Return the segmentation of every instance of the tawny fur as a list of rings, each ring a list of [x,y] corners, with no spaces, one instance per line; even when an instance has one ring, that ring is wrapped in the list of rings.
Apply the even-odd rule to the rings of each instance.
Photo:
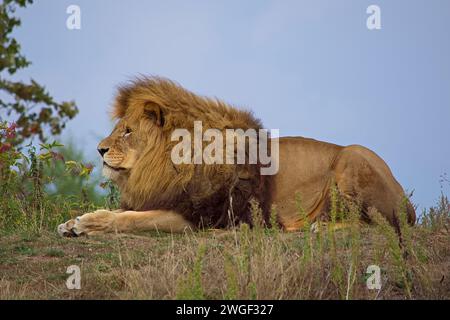
[[[401,210],[406,210],[409,223],[415,224],[415,210],[387,165],[379,156],[365,147],[354,145],[346,147],[300,137],[279,138],[279,172],[274,176],[260,176],[261,164],[225,165],[189,164],[175,165],[171,159],[171,151],[178,141],[171,141],[172,132],[176,129],[186,129],[193,135],[194,121],[202,121],[203,130],[211,128],[218,129],[223,132],[227,129],[261,129],[262,124],[251,112],[235,108],[219,100],[201,97],[166,79],[148,77],[139,79],[119,88],[112,112],[114,118],[118,121],[112,133],[99,144],[105,165],[104,170],[119,186],[123,211],[107,217],[104,212],[91,213],[58,226],[61,235],[87,234],[101,230],[116,230],[126,232],[151,229],[179,231],[197,227],[227,227],[243,222],[253,224],[253,217],[250,202],[254,199],[261,205],[264,223],[269,224],[269,215],[273,205],[276,209],[278,221],[285,230],[299,230],[307,219],[311,222],[323,219],[329,210],[330,190],[335,187],[341,196],[350,201],[358,202],[361,206],[361,219],[371,223],[371,218],[368,214],[370,207],[378,210],[394,227],[398,228],[398,215]],[[297,196],[301,199],[302,210],[298,209]],[[128,134],[130,127],[134,129],[134,134]]]

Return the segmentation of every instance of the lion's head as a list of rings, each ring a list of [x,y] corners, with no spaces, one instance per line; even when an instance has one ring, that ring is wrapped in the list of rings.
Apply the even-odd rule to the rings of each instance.
[[[162,129],[163,121],[160,114],[156,115],[155,110],[150,111],[146,106],[141,111],[122,116],[118,121],[110,135],[99,143],[98,150],[103,160],[103,175],[118,183],[125,182],[130,175],[134,167],[142,160],[145,162],[147,147],[155,147],[159,144],[163,143],[162,139]]]
[[[193,133],[195,121],[202,121],[203,127],[224,130],[228,128],[257,129],[262,128],[259,120],[255,119],[250,112],[236,109],[218,100],[198,96],[168,80],[153,77],[139,79],[119,88],[113,109],[113,117],[118,120],[110,136],[99,143],[98,150],[103,159],[103,173],[118,184],[121,194],[122,206],[126,209],[140,210],[163,209],[174,209],[184,214],[195,223],[218,224],[228,214],[231,204],[237,219],[244,215],[249,215],[249,198],[254,198],[260,187],[259,173],[257,165],[232,165],[174,164],[171,158],[171,151],[178,142],[171,139],[172,131],[181,128]]]

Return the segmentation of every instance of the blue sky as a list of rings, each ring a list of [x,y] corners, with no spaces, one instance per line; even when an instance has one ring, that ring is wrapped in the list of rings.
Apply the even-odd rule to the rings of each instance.
[[[17,75],[22,79],[34,78],[44,85],[58,100],[76,100],[81,113],[69,125],[62,139],[77,137],[88,156],[99,163],[95,148],[99,140],[108,134],[112,126],[107,113],[114,95],[115,86],[139,74],[161,75],[173,79],[196,93],[218,97],[235,105],[251,108],[268,128],[280,128],[280,135],[299,135],[340,144],[362,144],[372,149],[385,159],[398,179],[407,190],[415,190],[414,201],[422,207],[434,204],[440,193],[439,175],[450,171],[450,35],[450,2],[446,0],[417,1],[405,0],[275,1],[210,1],[78,0],[64,1],[41,0],[19,13],[23,23],[15,34],[22,45],[22,51],[34,64]],[[366,28],[366,7],[376,3],[381,9],[382,30],[370,31]],[[66,25],[66,9],[71,3],[81,7],[81,30],[67,30]],[[443,191],[449,192],[448,182]]]

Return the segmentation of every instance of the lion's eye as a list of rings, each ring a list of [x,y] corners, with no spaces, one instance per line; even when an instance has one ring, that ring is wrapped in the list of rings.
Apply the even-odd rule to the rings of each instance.
[[[125,131],[124,136],[125,137],[129,136],[132,132],[132,131],[128,126]]]

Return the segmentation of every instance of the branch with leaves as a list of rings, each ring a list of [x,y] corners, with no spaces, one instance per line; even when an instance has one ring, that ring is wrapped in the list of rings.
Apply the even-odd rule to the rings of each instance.
[[[7,99],[3,99],[4,94],[0,96],[0,119],[2,114],[15,121],[17,126],[15,139],[12,143],[15,145],[19,145],[29,138],[36,136],[44,143],[47,139],[46,134],[58,135],[65,128],[67,121],[75,117],[78,112],[75,102],[56,102],[50,94],[46,91],[45,87],[32,79],[27,83],[19,81],[6,80],[5,76],[11,76],[19,70],[27,67],[31,63],[20,53],[20,44],[11,35],[14,29],[20,26],[21,22],[14,14],[17,8],[22,8],[32,3],[32,0],[4,0],[0,7],[0,92],[6,93]]]

